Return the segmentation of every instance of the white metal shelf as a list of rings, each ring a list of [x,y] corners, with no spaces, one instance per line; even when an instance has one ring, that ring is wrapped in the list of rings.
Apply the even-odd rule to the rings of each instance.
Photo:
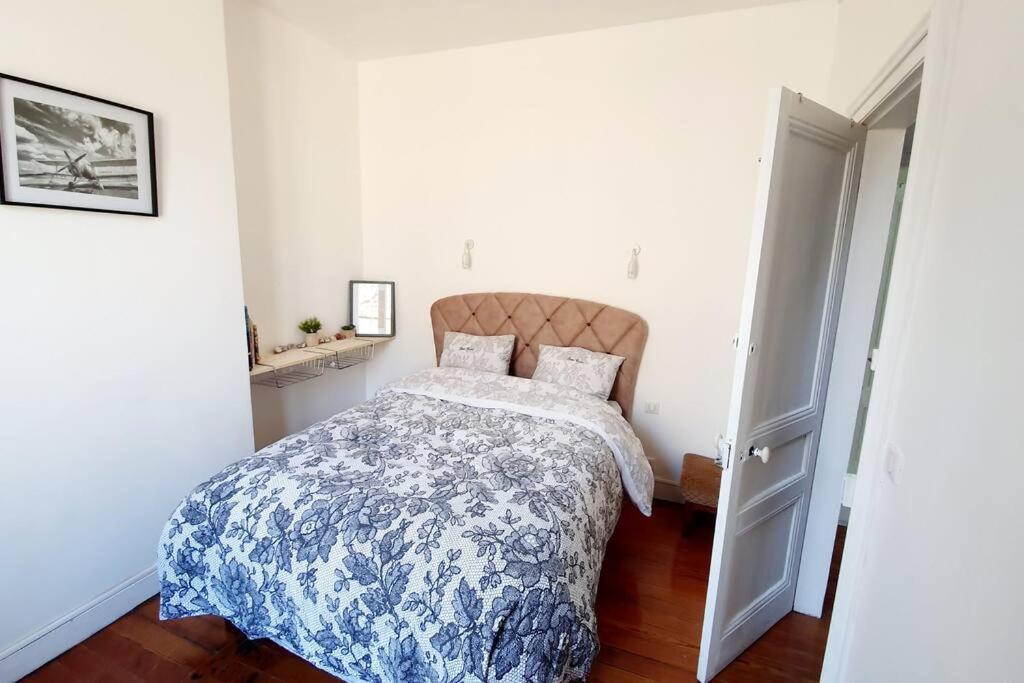
[[[372,360],[375,347],[392,339],[388,338],[356,338],[334,341],[307,348],[293,349],[263,358],[250,372],[250,382],[257,385],[280,388],[317,377],[322,376],[327,368],[341,370]]]

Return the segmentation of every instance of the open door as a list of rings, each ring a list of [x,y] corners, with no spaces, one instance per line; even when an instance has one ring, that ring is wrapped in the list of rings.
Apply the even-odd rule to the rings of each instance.
[[[792,609],[825,399],[865,133],[864,127],[787,89],[773,93],[757,197],[727,432],[720,448],[725,462],[715,534],[697,678],[705,683]]]

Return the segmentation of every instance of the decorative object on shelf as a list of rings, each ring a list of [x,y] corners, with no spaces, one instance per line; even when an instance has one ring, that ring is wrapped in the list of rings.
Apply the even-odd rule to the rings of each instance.
[[[0,203],[6,204],[154,216],[158,215],[154,126],[153,113],[60,88],[0,73]]]
[[[286,346],[279,345],[274,347],[274,354],[278,354],[282,353],[286,350]],[[252,369],[251,367],[250,370]]]
[[[351,324],[346,324],[341,327],[340,332],[335,335],[336,340],[341,340],[349,338],[353,338],[355,335],[355,326]]]
[[[637,279],[639,267],[638,264],[638,256],[641,252],[639,245],[633,247],[627,268],[627,277],[630,279]]]
[[[259,337],[258,328],[255,322],[251,322],[252,330],[252,342],[253,346],[254,362],[258,364],[260,362],[261,358],[259,343]]]
[[[356,337],[395,337],[395,283],[391,281],[366,281],[352,280],[350,284],[350,324],[354,326]]]
[[[471,239],[465,241],[464,246],[464,251],[462,255],[462,269],[472,269],[472,258],[471,251],[475,246],[475,242]]]
[[[319,332],[322,328],[322,324],[317,317],[310,317],[300,322],[298,327],[305,335],[304,345],[308,347],[319,345]]]

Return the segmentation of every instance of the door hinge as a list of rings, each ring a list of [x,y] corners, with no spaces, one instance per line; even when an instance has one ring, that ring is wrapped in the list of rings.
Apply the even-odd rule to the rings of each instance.
[[[719,435],[717,441],[717,451],[716,464],[726,470],[731,464],[731,458],[734,448],[734,440],[725,438],[724,435]]]
[[[842,500],[841,504],[846,507],[852,508],[856,483],[856,473],[846,473],[843,480]]]
[[[879,360],[879,356],[880,348],[875,348],[870,351],[868,359],[869,367],[872,372],[877,371]]]

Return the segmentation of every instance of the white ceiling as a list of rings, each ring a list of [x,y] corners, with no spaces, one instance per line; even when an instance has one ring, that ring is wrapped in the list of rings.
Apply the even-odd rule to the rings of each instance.
[[[371,59],[465,47],[720,11],[781,3],[791,0],[255,0],[275,13],[320,37],[353,59]]]

